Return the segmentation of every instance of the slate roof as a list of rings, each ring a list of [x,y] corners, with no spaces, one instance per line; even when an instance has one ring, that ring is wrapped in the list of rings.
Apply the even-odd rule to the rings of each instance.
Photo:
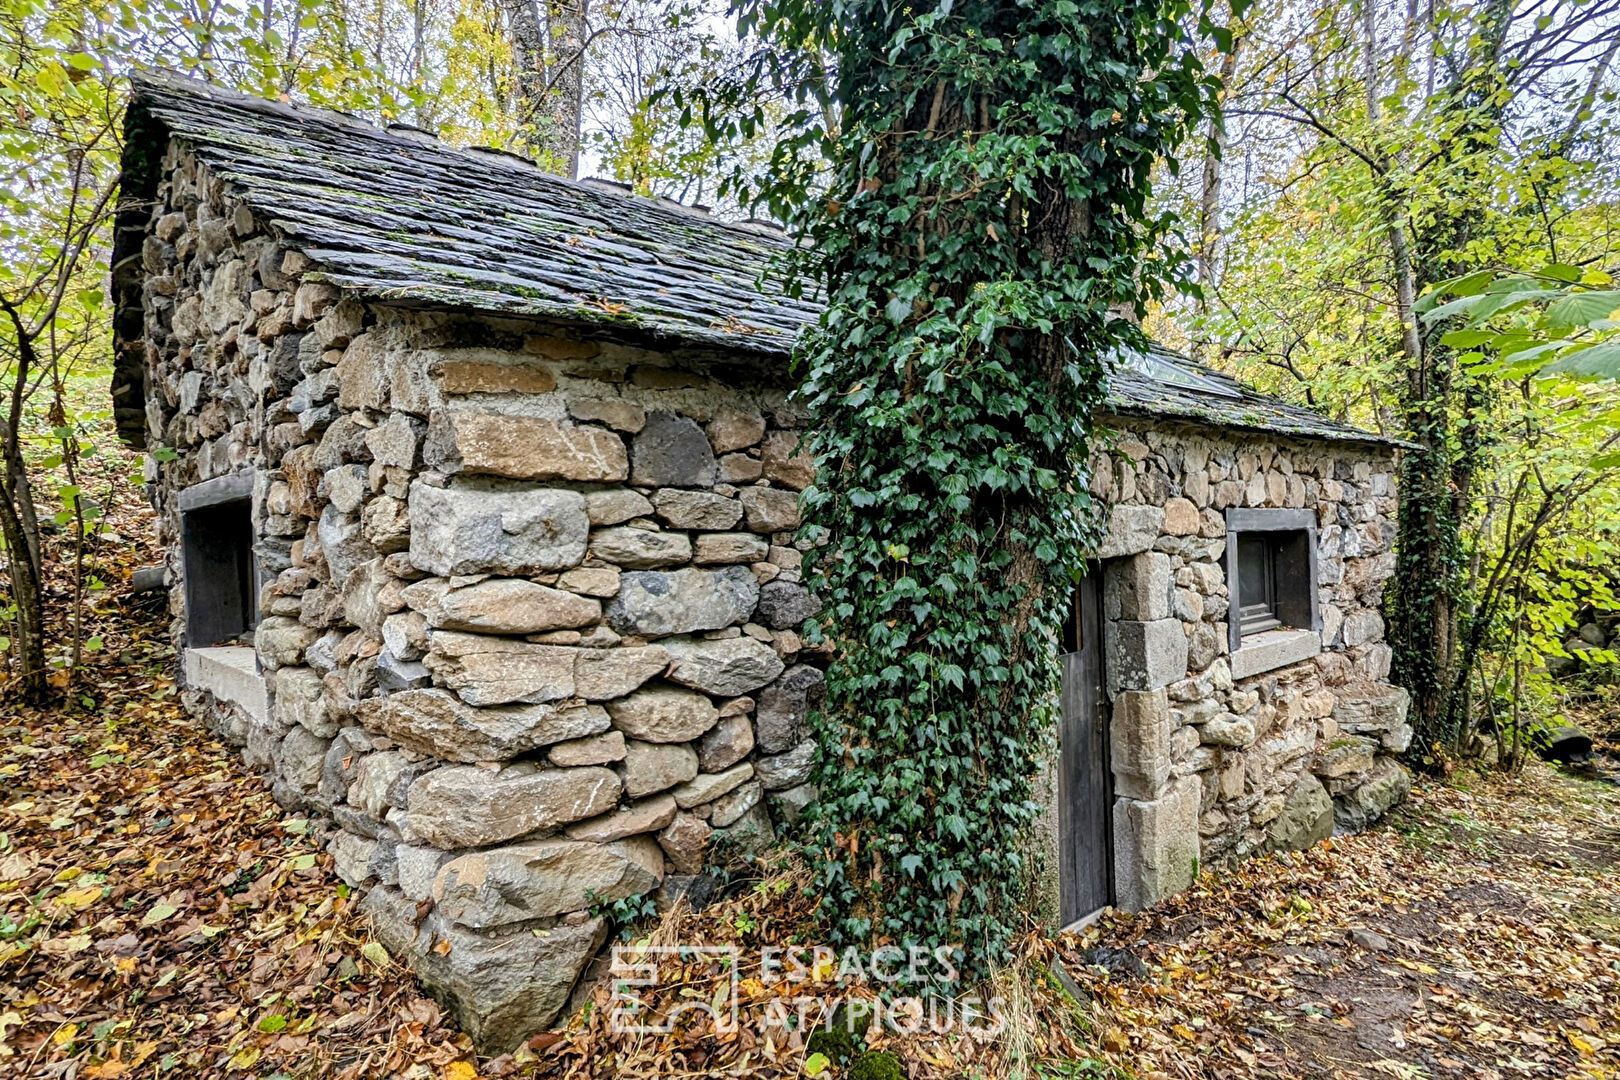
[[[789,297],[761,271],[789,242],[773,229],[720,222],[688,208],[545,174],[521,158],[496,151],[457,149],[413,130],[384,129],[342,113],[255,98],[171,74],[137,74],[126,124],[125,186],[114,256],[115,267],[136,254],[168,139],[179,139],[288,243],[315,260],[324,279],[384,303],[583,323],[660,342],[786,357],[798,332],[820,314],[818,301]],[[1307,437],[1362,442],[1390,441],[1265,395],[1176,354],[1155,350],[1149,364],[1116,364],[1107,409],[1115,414],[1165,417]],[[121,338],[128,334],[138,310],[120,312]],[[139,303],[138,290],[120,291],[120,307]],[[115,401],[135,424],[134,401]],[[115,399],[135,389],[118,384]]]

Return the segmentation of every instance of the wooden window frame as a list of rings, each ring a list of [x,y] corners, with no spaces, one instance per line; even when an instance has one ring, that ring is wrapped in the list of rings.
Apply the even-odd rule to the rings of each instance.
[[[1234,508],[1226,510],[1226,537],[1225,568],[1229,594],[1229,647],[1236,652],[1245,636],[1287,627],[1320,631],[1316,516],[1313,510]],[[1259,601],[1242,596],[1239,553],[1240,537],[1264,534],[1267,565],[1266,573],[1271,595]],[[1246,606],[1253,609],[1247,618],[1243,613]],[[1264,611],[1257,610],[1261,602],[1267,606]]]

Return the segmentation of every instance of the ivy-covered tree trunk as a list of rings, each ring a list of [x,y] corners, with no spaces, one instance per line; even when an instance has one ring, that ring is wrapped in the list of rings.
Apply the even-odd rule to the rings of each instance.
[[[1141,344],[1139,329],[1113,311],[1135,309],[1178,277],[1185,263],[1165,255],[1171,223],[1145,210],[1152,167],[1212,109],[1212,90],[1171,3],[1064,0],[920,5],[890,0],[830,4],[831,14],[807,2],[777,4],[792,20],[829,20],[804,38],[833,45],[843,121],[826,139],[833,160],[832,189],[806,213],[806,251],[830,298],[826,317],[800,353],[821,473],[806,502],[809,526],[826,541],[809,564],[834,646],[825,710],[816,718],[821,799],[812,849],[833,934],[843,942],[961,946],[972,974],[996,961],[1028,898],[1028,830],[1038,810],[1033,778],[1053,747],[1060,628],[1097,525],[1084,470],[1091,415],[1103,392],[1105,354]]]
[[[1483,464],[1481,415],[1489,408],[1486,385],[1459,366],[1457,351],[1444,340],[1449,324],[1419,322],[1415,314],[1408,329],[1401,411],[1405,437],[1416,445],[1402,457],[1396,570],[1390,605],[1394,679],[1412,692],[1413,763],[1430,770],[1442,769],[1445,757],[1461,750],[1471,731],[1469,668],[1459,662],[1460,621],[1470,602],[1463,590],[1465,556],[1462,529],[1474,503],[1476,479]],[[1479,239],[1480,216],[1472,191],[1488,186],[1487,162],[1496,150],[1507,101],[1500,61],[1512,8],[1511,0],[1492,0],[1482,8],[1478,26],[1453,83],[1435,97],[1448,170],[1436,170],[1443,185],[1430,204],[1407,213],[1416,223],[1410,248],[1410,275],[1417,288],[1434,286],[1474,267],[1470,245]]]

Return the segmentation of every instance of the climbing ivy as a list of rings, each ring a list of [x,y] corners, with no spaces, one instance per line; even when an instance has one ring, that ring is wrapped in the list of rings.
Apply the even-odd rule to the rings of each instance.
[[[1131,313],[1183,280],[1173,220],[1147,210],[1151,174],[1214,108],[1213,86],[1193,46],[1193,34],[1222,32],[1184,0],[1007,0],[992,3],[760,0],[745,7],[743,26],[765,40],[750,88],[768,85],[793,103],[768,173],[733,182],[790,222],[800,243],[796,269],[828,298],[821,324],[802,340],[796,359],[820,474],[803,499],[808,531],[821,542],[806,565],[824,610],[809,634],[832,638],[826,707],[813,718],[820,797],[808,841],[829,930],[836,942],[961,946],[970,976],[997,959],[1030,894],[1029,829],[1038,812],[1034,777],[1054,746],[1059,637],[1076,576],[1097,532],[1084,470],[1091,415],[1104,393],[1104,356],[1145,343]],[[745,133],[764,111],[733,125]]]

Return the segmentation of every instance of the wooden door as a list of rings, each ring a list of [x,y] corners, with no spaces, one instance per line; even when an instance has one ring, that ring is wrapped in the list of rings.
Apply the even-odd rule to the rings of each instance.
[[[1065,634],[1070,651],[1062,655],[1060,754],[1059,771],[1059,821],[1062,925],[1067,926],[1113,903],[1112,848],[1112,790],[1106,700],[1103,688],[1103,654],[1101,636],[1100,569],[1093,563],[1076,591],[1075,610]]]

